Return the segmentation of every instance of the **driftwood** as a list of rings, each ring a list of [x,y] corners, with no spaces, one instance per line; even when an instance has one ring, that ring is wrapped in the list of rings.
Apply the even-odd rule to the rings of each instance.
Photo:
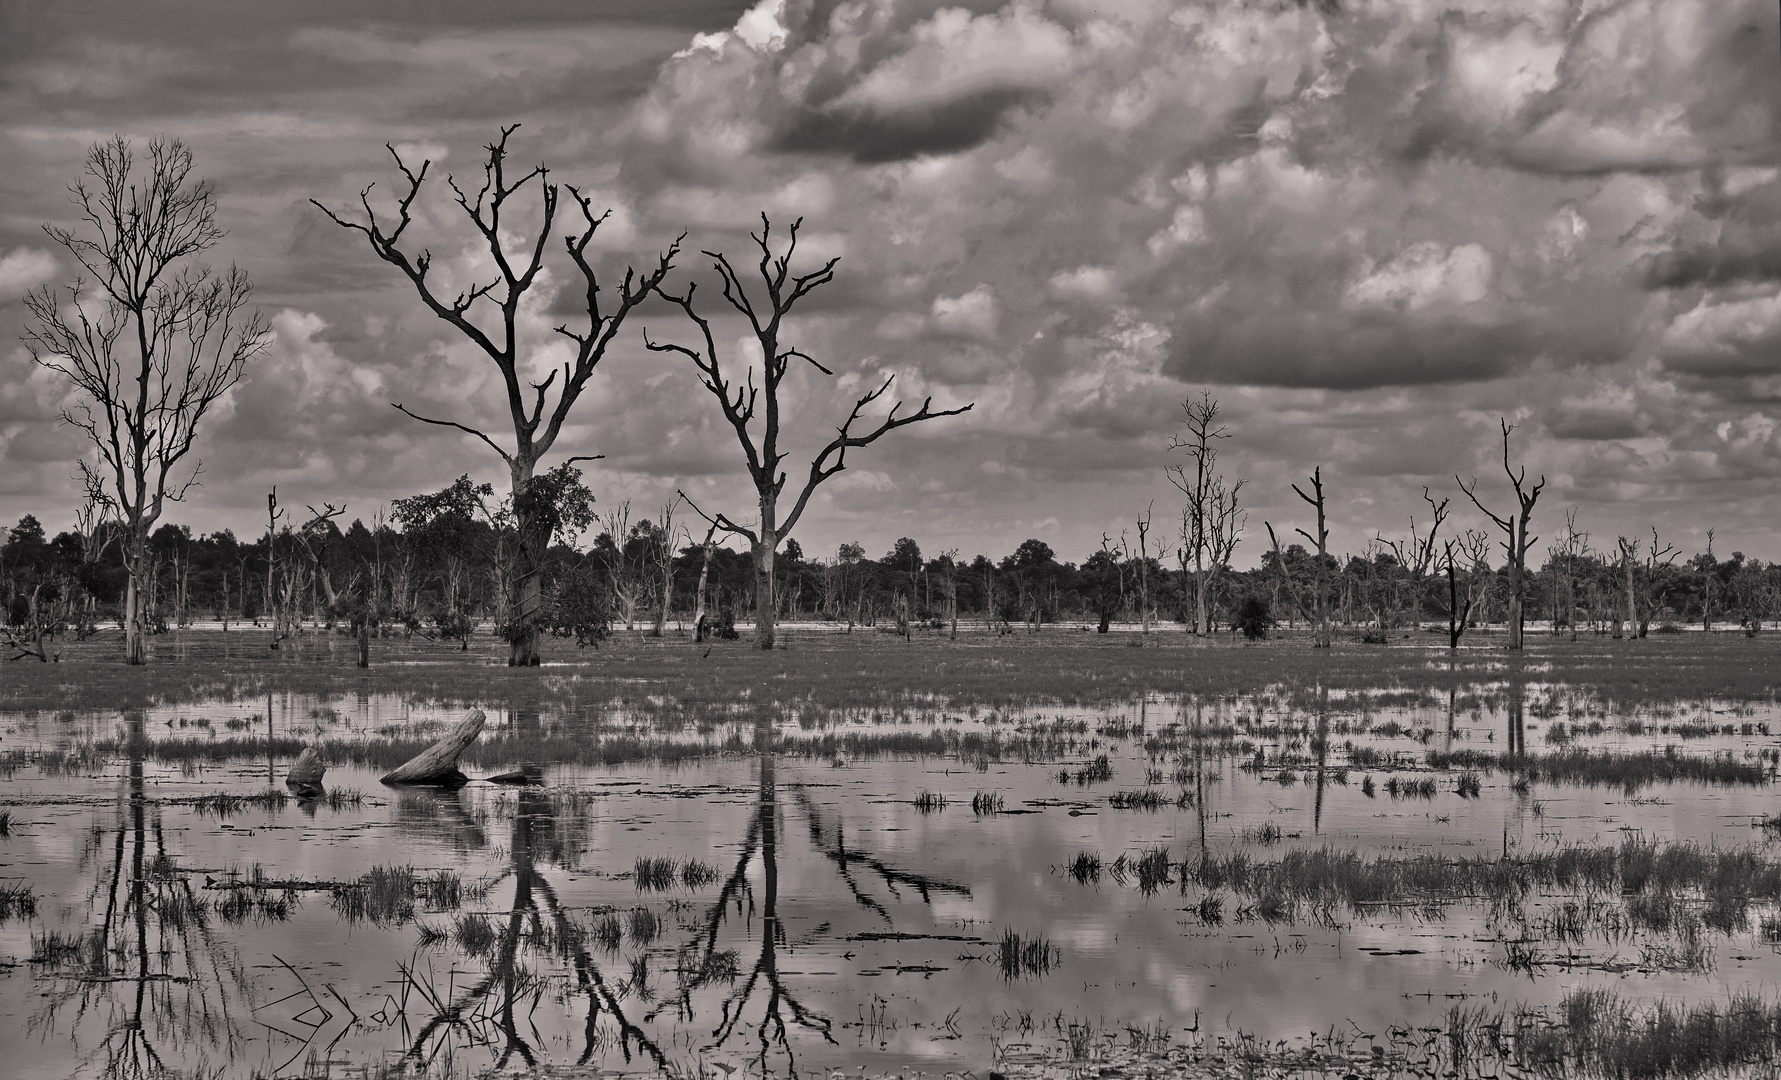
[[[469,779],[457,768],[457,761],[462,752],[479,736],[485,721],[485,714],[480,710],[474,710],[445,736],[404,764],[381,778],[382,783],[392,785],[417,785],[455,787],[462,786]]]
[[[326,768],[314,747],[306,747],[287,772],[286,783],[300,798],[312,798],[323,793],[323,776]]]

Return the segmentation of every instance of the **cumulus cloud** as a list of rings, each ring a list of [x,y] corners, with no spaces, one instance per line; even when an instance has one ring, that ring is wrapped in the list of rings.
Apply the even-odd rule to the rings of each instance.
[[[59,268],[56,258],[47,251],[19,246],[0,255],[0,298],[15,299],[50,280],[57,274]]]
[[[966,537],[1032,519],[1032,499],[1069,499],[1100,523],[1150,499],[1175,401],[1208,383],[1227,401],[1238,434],[1225,458],[1265,510],[1291,511],[1281,479],[1325,462],[1361,507],[1395,506],[1424,483],[1489,464],[1497,417],[1527,407],[1517,434],[1560,496],[1611,514],[1684,505],[1689,477],[1740,483],[1774,463],[1775,432],[1749,423],[1781,389],[1781,176],[1776,12],[1757,1],[1354,0],[1337,5],[990,0],[761,0],[700,22],[614,25],[513,20],[497,32],[470,21],[411,31],[297,19],[260,46],[210,50],[149,34],[139,45],[50,47],[19,69],[32,94],[108,118],[143,108],[157,129],[198,127],[228,199],[229,223],[280,322],[279,370],[245,382],[225,437],[248,442],[252,417],[304,455],[372,483],[435,477],[476,457],[438,433],[392,427],[384,398],[427,404],[500,428],[504,403],[486,366],[361,249],[317,222],[304,197],[346,204],[369,179],[389,180],[385,140],[469,176],[497,118],[526,120],[515,161],[539,158],[613,214],[596,241],[603,273],[616,274],[692,230],[675,279],[711,282],[700,248],[752,260],[748,229],[805,218],[798,269],[839,255],[836,282],[807,298],[787,330],[842,377],[797,377],[798,439],[849,406],[859,377],[877,370],[978,403],[967,424],[938,424],[861,456],[896,486],[823,504],[847,529],[920,499],[939,530]],[[720,488],[737,474],[727,435],[689,375],[625,338],[602,370],[572,424],[578,451],[606,452],[607,481],[628,493],[683,476]],[[490,268],[465,245],[448,200],[416,208],[444,281],[480,281]],[[12,160],[66,181],[83,137],[38,119],[11,127]],[[560,264],[526,317],[528,364],[561,358],[542,344],[582,300]],[[0,294],[31,237],[0,228]],[[658,337],[686,329],[653,304],[634,315]],[[80,75],[100,52],[120,60],[100,74]],[[16,213],[54,218],[48,198]],[[253,89],[252,115],[230,101]]]

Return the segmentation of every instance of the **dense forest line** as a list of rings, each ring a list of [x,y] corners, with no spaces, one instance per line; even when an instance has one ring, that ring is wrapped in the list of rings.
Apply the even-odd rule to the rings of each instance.
[[[165,523],[151,535],[145,602],[152,634],[201,621],[270,626],[283,638],[306,627],[460,640],[503,625],[502,520],[481,505],[489,491],[463,478],[442,491],[395,500],[390,517],[340,526],[343,513],[327,506],[295,525],[272,503],[268,520],[286,522],[252,540]],[[793,539],[782,550],[773,599],[780,618],[892,629],[1039,631],[1049,624],[1178,623],[1196,632],[1198,578],[1185,559],[1135,551],[1123,536],[1078,562],[1065,561],[1040,539],[1027,539],[1003,557],[924,553],[917,540],[904,537],[878,559],[851,543],[826,558],[807,555]],[[1206,631],[1264,636],[1274,626],[1313,623],[1321,595],[1329,621],[1375,641],[1431,621],[1450,626],[1453,644],[1470,625],[1504,620],[1510,588],[1507,566],[1492,566],[1483,534],[1465,535],[1460,558],[1416,558],[1417,545],[1378,540],[1356,555],[1318,557],[1299,544],[1267,550],[1255,570],[1222,569],[1206,581]],[[592,645],[614,631],[735,635],[734,620],[756,609],[752,557],[689,533],[669,506],[653,517],[632,518],[626,506],[598,518],[582,509],[591,544],[554,544],[545,563],[546,624],[553,633]],[[1546,623],[1551,632],[1636,634],[1683,624],[1756,631],[1781,614],[1781,565],[1705,551],[1686,558],[1654,537],[1599,554],[1571,523],[1523,583],[1525,617]],[[2,534],[0,588],[11,655],[53,658],[57,641],[117,625],[127,576],[115,525],[89,524],[51,535],[29,514]]]

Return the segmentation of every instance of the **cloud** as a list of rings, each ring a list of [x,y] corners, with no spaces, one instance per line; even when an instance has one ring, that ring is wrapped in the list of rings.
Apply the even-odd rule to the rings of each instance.
[[[837,280],[801,301],[785,336],[839,374],[801,369],[788,384],[788,446],[804,454],[840,420],[871,373],[899,371],[899,389],[978,402],[970,417],[901,431],[860,457],[895,486],[821,501],[800,527],[814,551],[885,529],[983,549],[1038,504],[1061,503],[1059,551],[1151,500],[1177,401],[1207,384],[1227,403],[1236,435],[1223,460],[1267,515],[1299,512],[1283,481],[1322,463],[1345,487],[1337,535],[1359,541],[1415,503],[1421,484],[1492,468],[1497,416],[1520,415],[1517,448],[1553,477],[1552,494],[1631,532],[1638,513],[1697,520],[1710,498],[1773,512],[1774,432],[1749,425],[1781,392],[1781,152],[1775,9],[1755,1],[1352,0],[1338,5],[1066,0],[747,0],[636,11],[623,22],[549,6],[445,4],[425,26],[374,0],[350,18],[269,10],[256,23],[129,15],[0,44],[9,213],[0,228],[0,282],[54,279],[35,255],[36,221],[61,219],[84,144],[116,130],[186,132],[221,193],[229,239],[212,256],[247,267],[280,337],[215,426],[206,498],[244,507],[275,476],[365,498],[435,488],[465,470],[499,480],[499,463],[479,443],[399,418],[389,400],[503,431],[506,397],[487,359],[417,302],[407,282],[305,202],[350,206],[363,186],[389,212],[388,141],[473,183],[497,124],[522,119],[512,163],[540,162],[614,213],[595,243],[606,288],[690,229],[673,281],[718,304],[704,248],[752,269],[759,213],[806,220],[796,271],[838,255]],[[559,451],[607,454],[590,474],[603,495],[651,500],[684,478],[723,499],[741,481],[733,438],[685,366],[641,349],[635,331],[678,340],[685,320],[653,300],[634,313],[572,417]],[[529,379],[562,355],[553,327],[580,316],[579,277],[552,241],[549,273],[523,311],[520,352]],[[484,280],[490,269],[442,187],[419,200],[408,239],[435,252],[440,283]],[[540,208],[514,202],[505,225],[522,243]],[[726,348],[742,328],[718,306]]]
[[[59,268],[56,258],[47,251],[24,247],[16,247],[0,256],[0,298],[15,299],[55,277]]]

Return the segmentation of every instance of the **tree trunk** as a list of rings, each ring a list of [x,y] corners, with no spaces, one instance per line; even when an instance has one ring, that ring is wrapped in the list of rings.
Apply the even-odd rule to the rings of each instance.
[[[540,562],[533,540],[525,534],[534,527],[530,521],[522,523],[513,561],[511,587],[515,593],[511,606],[511,624],[508,629],[510,647],[509,666],[536,666],[540,665],[539,644],[539,619],[542,606]]]
[[[370,619],[368,611],[361,618],[358,630],[358,652],[357,667],[362,668],[370,668]]]
[[[1195,572],[1196,594],[1194,633],[1198,636],[1204,636],[1207,632],[1207,595],[1208,575],[1203,566],[1196,566]]]
[[[479,736],[485,721],[485,713],[479,709],[473,711],[442,738],[406,763],[381,778],[382,783],[391,785],[404,784],[418,785],[461,786],[467,779],[457,767],[457,761],[464,750]]]
[[[776,532],[775,508],[771,496],[762,497],[759,542],[754,546],[755,568],[755,593],[757,647],[763,650],[773,650],[775,641],[774,557],[779,537]]]
[[[129,548],[127,563],[128,577],[125,602],[124,619],[126,663],[133,665],[146,664],[145,630],[142,589],[140,580],[147,561],[147,545],[146,530],[139,526],[133,529],[128,541]]]
[[[1639,623],[1636,601],[1633,564],[1629,559],[1626,564],[1626,595],[1628,632],[1630,636],[1635,637],[1641,636],[1638,631]]]
[[[323,793],[323,777],[325,768],[316,749],[312,746],[304,748],[298,760],[287,771],[286,784],[301,798],[313,798]]]
[[[1519,650],[1523,648],[1522,605],[1522,567],[1513,561],[1510,567],[1509,594],[1507,605],[1507,618],[1508,649]]]
[[[708,576],[713,548],[712,537],[708,535],[704,548],[704,557],[698,582],[694,617],[695,633],[695,642],[702,642],[704,637],[706,614],[706,600]]]

